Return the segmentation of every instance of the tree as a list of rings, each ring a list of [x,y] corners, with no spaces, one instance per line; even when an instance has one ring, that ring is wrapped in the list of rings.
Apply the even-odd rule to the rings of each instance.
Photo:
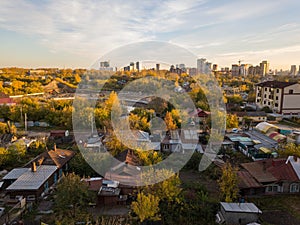
[[[0,169],[3,169],[4,165],[6,165],[9,155],[9,154],[7,150],[7,149],[0,147]]]
[[[167,112],[164,120],[166,124],[168,130],[175,130],[177,127],[174,121],[171,113],[169,112]]]
[[[236,128],[238,127],[238,123],[239,123],[237,115],[233,114],[227,114],[226,121],[226,128],[228,129],[232,128]]]
[[[293,143],[290,143],[286,145],[280,150],[279,151],[279,155],[283,157],[294,156],[296,156],[300,158],[300,145],[297,146],[297,145]]]
[[[237,172],[236,174],[237,169],[232,167],[230,163],[226,163],[226,164],[222,169],[222,175],[219,181],[218,181],[222,197],[225,201],[226,202],[232,202],[236,200],[238,196],[239,189],[238,187],[238,183]]]
[[[180,188],[181,182],[178,175],[173,173],[171,170],[163,169],[153,170],[155,169],[151,168],[148,171],[143,174],[142,173],[142,178],[146,184],[149,184],[142,190],[146,193],[154,194],[154,195],[158,196],[160,200],[167,201],[168,203],[179,202],[180,202],[179,195],[181,193],[182,189]],[[161,182],[157,183],[156,182],[157,180],[161,180]]]
[[[137,200],[133,202],[132,201],[131,207],[134,212],[135,213],[136,213],[140,221],[142,222],[148,219],[149,220],[159,220],[159,214],[158,216],[159,208],[159,201],[160,201],[159,197],[157,197],[151,194],[145,194],[141,192],[137,194]]]
[[[149,130],[150,125],[147,121],[147,118],[145,117],[141,117],[135,114],[130,114],[129,117],[130,128],[134,130],[142,130],[147,132],[151,131]]]
[[[57,190],[55,200],[56,208],[62,218],[67,217],[71,217],[75,218],[80,211],[80,213],[84,212],[89,201],[88,188],[88,186],[81,182],[81,180],[79,176],[73,173],[71,173],[66,176],[64,176],[57,186]]]

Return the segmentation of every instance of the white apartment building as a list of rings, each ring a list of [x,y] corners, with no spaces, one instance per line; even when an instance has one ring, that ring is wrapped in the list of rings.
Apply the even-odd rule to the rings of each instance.
[[[256,103],[259,108],[262,108],[266,106],[273,110],[273,112],[278,113],[283,115],[287,115],[300,116],[300,84],[295,82],[290,82],[270,81],[266,81],[256,85]]]

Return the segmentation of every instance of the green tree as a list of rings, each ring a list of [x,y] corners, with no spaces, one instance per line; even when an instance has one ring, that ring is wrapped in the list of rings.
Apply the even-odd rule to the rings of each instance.
[[[159,201],[160,201],[159,197],[157,197],[151,194],[145,194],[141,192],[142,193],[138,193],[136,201],[132,202],[131,206],[132,210],[136,213],[140,221],[142,222],[146,220],[159,220],[159,214],[158,216],[159,208]]]
[[[55,198],[55,203],[58,214],[63,218],[65,217],[70,218],[75,218],[78,213],[84,213],[89,201],[88,186],[84,184],[81,180],[79,176],[73,173],[71,173],[65,176],[64,176],[57,186],[57,190]]]
[[[218,182],[219,184],[220,189],[222,197],[225,202],[232,202],[236,200],[238,196],[239,189],[238,186],[237,169],[232,167],[230,163],[226,163],[226,164],[222,169],[222,175]]]

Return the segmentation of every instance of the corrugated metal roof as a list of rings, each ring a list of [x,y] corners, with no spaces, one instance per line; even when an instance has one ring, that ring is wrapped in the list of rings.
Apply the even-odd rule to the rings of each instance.
[[[229,212],[233,212],[250,213],[260,213],[261,215],[262,211],[254,204],[252,203],[231,203],[221,202],[221,206],[223,207],[225,211]]]
[[[278,127],[272,124],[266,122],[262,122],[258,124],[257,125],[255,128],[264,133],[266,133],[270,130],[269,129],[273,128],[274,129],[279,129]]]
[[[257,188],[264,187],[259,183],[251,176],[249,172],[245,171],[239,171],[237,172],[239,179],[239,187],[244,188]]]
[[[289,161],[292,166],[300,181],[300,158],[296,158],[296,161],[295,158],[293,156],[289,156],[286,162],[287,165]]]
[[[38,167],[36,172],[32,172],[31,170],[27,170],[27,172],[23,173],[16,181],[7,188],[8,191],[17,190],[35,190],[39,189],[44,182],[48,180],[51,175],[57,170],[57,166],[47,165],[42,165]]]
[[[17,179],[23,174],[29,170],[29,168],[16,168],[12,170],[9,173],[3,177],[3,180],[15,180]]]

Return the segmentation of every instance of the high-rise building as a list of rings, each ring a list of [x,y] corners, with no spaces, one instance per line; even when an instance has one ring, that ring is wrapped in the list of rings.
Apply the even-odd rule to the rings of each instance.
[[[249,72],[248,74],[249,70],[249,65],[247,64],[242,64],[240,67],[240,75],[244,76],[248,76]]]
[[[159,71],[160,69],[160,64],[156,64],[156,71]]]
[[[109,67],[109,61],[102,61],[104,62],[100,62],[100,67],[103,67],[101,68],[105,67]]]
[[[204,74],[205,73],[205,69],[206,65],[205,67],[206,59],[204,58],[200,58],[202,59],[198,59],[197,62],[197,72],[201,74]]]
[[[212,69],[213,71],[217,71],[218,69],[218,65],[217,64],[213,64],[213,68]]]
[[[140,62],[136,62],[136,69],[139,73],[140,69]]]
[[[110,67],[110,65],[109,61],[102,61],[101,63],[100,61],[100,66],[99,70],[104,71],[113,71],[113,69],[114,68]]]
[[[233,64],[232,67],[231,72],[232,76],[236,76],[240,75],[240,66],[236,64]]]
[[[135,63],[134,62],[130,62],[130,71],[134,71],[135,69]]]
[[[296,65],[291,65],[290,75],[295,76],[297,73]]]
[[[260,75],[264,76],[268,74],[269,72],[269,63],[266,61],[262,61],[260,64]]]

